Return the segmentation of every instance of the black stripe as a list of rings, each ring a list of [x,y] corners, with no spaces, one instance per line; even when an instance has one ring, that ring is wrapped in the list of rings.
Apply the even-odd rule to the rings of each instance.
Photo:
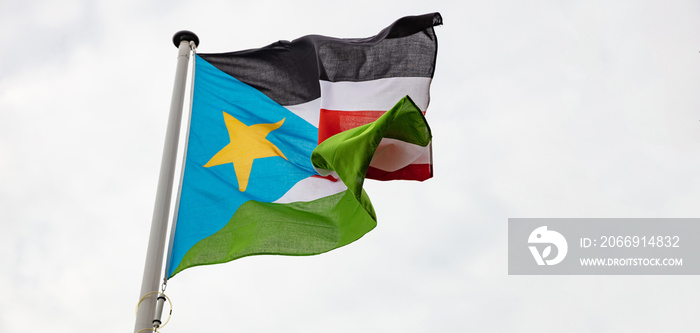
[[[262,48],[228,53],[214,54],[197,54],[202,58],[217,68],[239,80],[257,89],[281,105],[293,105],[303,103],[317,98],[321,95],[318,83],[317,59],[314,53],[311,41],[305,38],[301,38],[292,42],[280,41]]]
[[[304,103],[320,97],[319,80],[336,81],[364,81],[392,77],[433,77],[437,48],[437,42],[433,26],[442,24],[442,19],[439,13],[423,15],[401,18],[375,36],[361,39],[342,39],[316,35],[305,36],[292,41],[280,41],[259,49],[217,54],[198,54],[204,59],[224,72],[259,90],[281,105],[294,105]]]

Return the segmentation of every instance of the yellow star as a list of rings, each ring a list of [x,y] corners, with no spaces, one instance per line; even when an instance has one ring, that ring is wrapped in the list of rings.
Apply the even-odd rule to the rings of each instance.
[[[228,163],[233,163],[235,172],[241,193],[245,191],[248,183],[253,161],[258,158],[280,156],[287,159],[281,151],[274,144],[265,138],[270,132],[279,128],[284,122],[285,118],[276,123],[268,124],[257,124],[248,126],[238,120],[225,112],[223,112],[225,124],[229,133],[230,143],[223,148],[210,159],[203,167],[210,167]]]

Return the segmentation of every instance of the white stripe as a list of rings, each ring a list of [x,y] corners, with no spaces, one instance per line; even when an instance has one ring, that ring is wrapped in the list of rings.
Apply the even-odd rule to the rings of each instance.
[[[329,110],[348,111],[386,111],[392,108],[402,98],[408,94],[421,111],[425,111],[429,103],[429,90],[432,79],[423,77],[395,77],[359,82],[338,82],[320,81],[321,91],[321,101],[320,108]]]
[[[273,203],[288,203],[301,201],[306,202],[315,200],[320,198],[325,197],[345,191],[347,188],[342,181],[338,181],[334,182],[327,179],[316,177],[310,177],[303,179],[296,184],[280,198]]]
[[[398,170],[412,164],[430,164],[431,144],[425,147],[394,139],[387,138],[383,138],[373,156],[370,166],[386,171],[391,172]]]
[[[319,127],[320,107],[321,98],[316,99],[305,103],[288,106],[284,106],[289,110],[312,125],[317,128]]]
[[[327,169],[319,168],[315,166],[313,166],[316,172],[323,177],[327,177],[329,176],[335,179],[340,179],[340,178],[335,171]]]

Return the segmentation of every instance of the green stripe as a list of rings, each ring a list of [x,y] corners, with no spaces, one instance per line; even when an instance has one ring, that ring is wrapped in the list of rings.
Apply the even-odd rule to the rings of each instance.
[[[431,142],[432,136],[431,131],[423,114],[415,103],[406,95],[392,110],[397,108],[396,113],[388,112],[393,118],[384,135],[385,138],[391,138],[403,141],[425,147]]]
[[[346,191],[309,202],[299,202],[284,204],[249,201],[240,206],[226,226],[213,235],[199,242],[189,250],[171,277],[186,268],[202,265],[222,263],[247,256],[265,254],[298,255],[311,255],[323,253],[348,244],[358,239],[375,227],[374,211],[367,212],[358,202],[352,193]]]

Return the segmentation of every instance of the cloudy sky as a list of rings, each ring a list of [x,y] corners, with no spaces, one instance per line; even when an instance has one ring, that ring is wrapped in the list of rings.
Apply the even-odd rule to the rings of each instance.
[[[166,292],[174,302],[174,314],[164,332],[546,332],[693,331],[699,326],[700,294],[697,276],[507,276],[507,219],[515,217],[700,217],[700,3],[696,1],[412,1],[273,1],[0,0],[0,332],[128,332],[133,329],[177,56],[170,37],[184,28],[198,33],[201,52],[224,52],[257,47],[310,34],[368,38],[402,16],[439,11],[445,24],[436,28],[439,41],[438,61],[427,118],[434,132],[435,178],[423,183],[371,182],[365,186],[379,215],[378,227],[354,244],[319,256],[305,257],[260,256],[185,271],[171,281]]]

